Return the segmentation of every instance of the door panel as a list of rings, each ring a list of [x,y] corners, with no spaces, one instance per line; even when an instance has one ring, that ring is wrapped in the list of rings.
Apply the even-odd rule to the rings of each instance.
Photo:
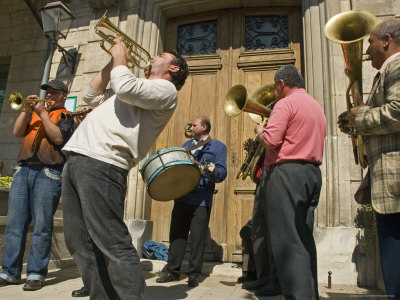
[[[253,205],[255,184],[248,178],[246,180],[236,179],[236,175],[244,160],[243,142],[250,138],[254,138],[254,131],[255,124],[246,113],[241,113],[236,117],[230,118],[225,115],[223,108],[225,95],[232,86],[242,83],[247,89],[249,97],[257,89],[266,83],[273,83],[273,75],[280,66],[290,63],[301,69],[300,59],[301,21],[301,11],[299,7],[291,8],[282,8],[261,7],[249,9],[229,9],[175,18],[167,20],[165,50],[176,49],[178,25],[208,20],[217,20],[217,53],[201,55],[186,56],[190,70],[190,75],[179,94],[178,106],[174,115],[157,141],[156,146],[157,150],[180,146],[185,142],[184,127],[186,123],[201,115],[209,116],[212,125],[211,136],[221,141],[227,145],[228,154],[227,158],[228,170],[228,177],[223,183],[217,184],[209,227],[209,234],[206,244],[205,259],[229,261],[241,261],[241,240],[239,236],[240,228],[251,218]],[[271,15],[273,14],[288,15],[288,47],[268,50],[245,51],[245,16]],[[151,219],[154,223],[153,230],[153,239],[168,245],[170,217],[174,201],[164,202],[152,201]]]

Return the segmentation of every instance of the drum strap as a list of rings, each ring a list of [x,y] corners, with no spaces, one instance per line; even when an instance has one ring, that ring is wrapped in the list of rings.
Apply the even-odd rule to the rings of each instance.
[[[208,143],[213,139],[209,138],[207,139],[202,141],[198,143],[197,144],[190,147],[186,147],[187,152],[188,151],[191,151],[200,147]]]

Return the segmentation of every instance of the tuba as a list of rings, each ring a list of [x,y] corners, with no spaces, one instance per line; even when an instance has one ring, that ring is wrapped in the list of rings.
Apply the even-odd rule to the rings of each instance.
[[[248,112],[251,119],[257,123],[261,123],[265,117],[268,118],[272,111],[274,105],[277,101],[274,95],[274,84],[266,84],[255,91],[251,98],[247,98],[247,91],[245,87],[241,85],[237,85],[231,88],[225,96],[224,105],[225,113],[230,117],[237,116],[241,111]],[[241,178],[244,180],[250,175],[251,180],[257,184],[256,171],[258,162],[264,151],[264,146],[254,139],[249,139],[244,143],[243,148],[247,153],[244,161],[239,171],[236,176],[236,179]]]
[[[347,117],[350,113],[350,109],[354,106],[359,106],[359,97],[362,96],[362,54],[363,40],[373,31],[376,26],[376,17],[372,14],[366,11],[347,11],[333,16],[327,23],[324,29],[326,37],[330,40],[341,45],[343,52],[346,67],[345,72],[350,81],[346,91],[346,95]],[[364,158],[364,147],[362,137],[354,133],[354,128],[351,128],[350,133],[352,144],[355,163],[364,168],[368,165]],[[349,99],[351,94],[352,101]]]
[[[128,49],[128,53],[132,61],[128,63],[128,67],[132,69],[136,66],[137,68],[141,69],[145,69],[150,66],[151,61],[151,57],[149,53],[143,48],[124,33],[111,22],[107,16],[107,10],[102,18],[98,22],[95,27],[95,31],[103,40],[100,45],[102,49],[111,55],[110,50],[115,43],[113,40],[117,37],[125,44]],[[99,29],[104,28],[112,32],[112,34],[107,34]],[[110,44],[109,48],[105,48],[104,41]]]

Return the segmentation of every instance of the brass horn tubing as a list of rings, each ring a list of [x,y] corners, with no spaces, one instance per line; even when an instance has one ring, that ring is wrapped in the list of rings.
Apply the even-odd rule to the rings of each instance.
[[[362,138],[362,136],[354,134],[352,129],[350,134],[355,162],[357,164],[361,164],[359,165],[363,168],[367,168],[367,164],[364,157],[364,146]],[[358,82],[354,81],[350,81],[350,82],[346,91],[346,101],[347,111],[350,117],[350,110],[353,106],[350,99],[350,91],[352,91],[353,99],[353,101],[359,97],[360,93]],[[357,104],[358,106],[358,100],[356,100]]]
[[[256,102],[252,101],[248,99],[246,102],[245,107],[243,110],[244,111],[260,115],[264,117],[269,117],[272,111],[272,110]]]
[[[260,157],[264,150],[264,146],[256,140],[257,144],[257,145],[254,151],[250,153],[247,153],[247,154],[243,163],[239,171],[236,176],[236,179],[242,178],[242,180],[244,180],[250,175],[253,182],[256,182],[254,178],[255,174],[251,174],[255,168],[258,161]]]
[[[359,41],[347,44],[341,44],[342,49],[346,68],[345,74],[349,77],[353,99],[354,104],[357,106],[358,104],[358,98],[356,94],[362,95],[362,51],[363,43],[361,40]],[[356,92],[354,89],[354,83],[357,82],[358,86],[358,90]]]

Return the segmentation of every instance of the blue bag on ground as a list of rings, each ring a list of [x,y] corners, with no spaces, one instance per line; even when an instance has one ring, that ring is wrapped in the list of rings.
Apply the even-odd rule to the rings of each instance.
[[[165,244],[161,243],[158,243],[151,240],[147,240],[144,244],[143,246],[144,248],[143,255],[148,258],[153,259],[167,261],[168,259],[168,248]]]

